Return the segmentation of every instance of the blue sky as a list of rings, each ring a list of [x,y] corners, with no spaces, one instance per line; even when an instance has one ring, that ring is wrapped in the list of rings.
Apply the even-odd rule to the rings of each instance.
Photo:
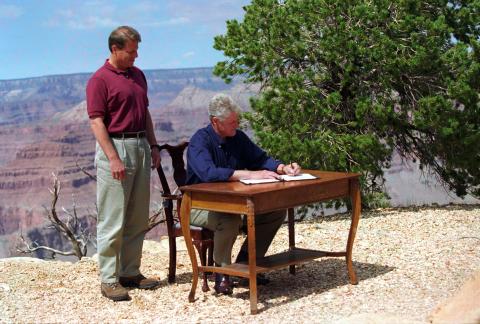
[[[131,25],[141,33],[142,39],[136,65],[143,69],[153,69],[199,67],[212,66],[223,58],[222,53],[213,49],[213,36],[226,33],[225,21],[229,19],[243,19],[243,7],[251,2],[247,0],[162,0],[152,1],[56,0],[24,0],[20,1],[0,0],[0,27],[3,35],[0,45],[0,80],[24,78],[47,75],[64,74],[95,71],[109,55],[107,41],[110,31],[120,25]]]

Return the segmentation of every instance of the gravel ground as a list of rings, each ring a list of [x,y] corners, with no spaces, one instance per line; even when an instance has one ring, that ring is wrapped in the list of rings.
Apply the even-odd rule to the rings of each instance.
[[[114,303],[100,296],[97,266],[94,259],[87,258],[75,263],[22,258],[0,259],[0,323],[28,323],[79,322],[98,323],[213,322],[301,323],[305,322],[330,323],[353,323],[371,313],[389,322],[404,323],[426,323],[435,306],[456,291],[467,278],[480,269],[480,206],[450,206],[441,208],[397,209],[386,209],[363,213],[359,225],[353,252],[354,265],[359,281],[358,285],[349,285],[345,262],[343,258],[322,258],[298,267],[296,276],[289,275],[288,269],[273,271],[268,275],[272,281],[267,287],[259,286],[259,315],[249,315],[249,293],[247,288],[236,288],[232,296],[215,296],[212,291],[204,293],[198,287],[196,303],[189,303],[187,299],[191,280],[190,264],[186,250],[178,252],[177,284],[166,284],[168,262],[167,245],[165,239],[160,242],[145,241],[142,271],[145,275],[160,278],[163,284],[154,291],[130,290],[131,301]],[[349,215],[336,215],[327,219],[296,224],[297,246],[333,250],[344,250],[349,226]],[[288,249],[287,230],[283,226],[275,239],[270,254]],[[234,249],[239,249],[240,237]]]

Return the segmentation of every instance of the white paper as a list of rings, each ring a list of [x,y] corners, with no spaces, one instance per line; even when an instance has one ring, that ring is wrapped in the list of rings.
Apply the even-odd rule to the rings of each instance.
[[[241,182],[245,184],[259,184],[266,183],[279,182],[282,180],[276,179],[240,179],[240,183]]]
[[[281,175],[282,180],[287,181],[306,180],[316,179],[317,177],[307,173],[302,173],[295,176],[287,175]]]
[[[245,184],[257,184],[268,183],[284,181],[290,181],[305,180],[316,179],[316,177],[310,174],[306,173],[301,173],[301,174],[294,176],[286,175],[282,175],[281,174],[280,179],[269,179],[271,178],[265,179],[242,179],[239,181]]]

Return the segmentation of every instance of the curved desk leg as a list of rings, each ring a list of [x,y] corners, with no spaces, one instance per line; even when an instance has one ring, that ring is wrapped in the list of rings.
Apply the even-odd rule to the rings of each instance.
[[[194,302],[195,298],[195,293],[198,281],[198,265],[195,252],[193,245],[191,236],[190,231],[190,221],[191,201],[190,192],[185,192],[182,199],[181,210],[180,214],[181,216],[181,225],[182,231],[187,249],[192,265],[193,274],[191,291],[188,297],[189,302]]]
[[[359,220],[360,216],[361,208],[361,201],[359,181],[357,177],[357,179],[350,179],[350,195],[352,206],[352,218],[347,242],[346,257],[347,266],[350,282],[352,284],[357,284],[358,282],[356,274],[353,267],[352,258],[352,253],[353,245]]]
[[[289,208],[287,212],[288,212],[288,226],[289,246],[289,250],[292,251],[295,247],[295,239],[294,218],[294,210],[293,208]],[[289,269],[290,274],[294,275],[295,273],[295,265],[291,265],[290,264]]]
[[[247,215],[247,228],[249,267],[249,278],[250,300],[251,315],[257,314],[258,310],[257,309],[257,291],[256,268],[256,242],[255,223],[254,206],[252,201],[248,198],[247,205],[248,212]]]

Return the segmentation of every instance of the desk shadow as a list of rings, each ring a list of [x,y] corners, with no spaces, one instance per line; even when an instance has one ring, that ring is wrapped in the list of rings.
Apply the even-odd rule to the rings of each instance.
[[[266,274],[271,281],[267,286],[258,286],[258,300],[263,306],[259,305],[259,313],[267,309],[283,305],[312,294],[320,294],[341,286],[351,285],[348,276],[346,264],[344,258],[326,258],[317,260],[301,265],[296,265],[296,275],[291,275],[287,268],[270,272]],[[353,261],[353,264],[357,277],[359,283],[364,280],[377,277],[396,269],[393,267]],[[231,298],[241,298],[249,301],[250,296],[248,288],[236,288]],[[176,284],[191,284],[192,280],[192,272],[188,272],[177,275],[176,280]],[[202,278],[199,277],[196,293],[196,300],[201,293]],[[213,289],[213,282],[209,280],[209,285],[211,292]],[[284,297],[282,301],[278,301],[279,297]],[[165,279],[164,284],[169,285]]]
[[[270,308],[280,306],[291,302],[312,294],[320,294],[341,286],[351,285],[348,277],[345,259],[327,258],[329,259],[316,260],[309,263],[297,266],[295,276],[289,273],[288,268],[271,272],[267,274],[271,281],[267,286],[258,286],[258,302],[264,305],[259,306],[258,312],[262,312]],[[359,283],[364,280],[380,276],[395,269],[394,267],[358,262],[353,262],[353,264],[357,277]],[[234,293],[233,297],[249,300],[249,290],[247,289],[241,292]],[[279,297],[283,297],[283,301],[278,301]]]
[[[192,276],[193,274],[190,270],[189,272],[185,272],[180,274],[177,274],[175,278],[175,283],[180,285],[183,284],[191,284],[192,282]],[[196,296],[199,292],[202,293],[201,288],[202,283],[203,285],[203,279],[202,274],[200,271],[199,275],[196,294]],[[208,282],[210,289],[213,289],[213,281],[208,280]],[[161,281],[165,283],[165,285],[171,285],[168,282],[167,278]]]

